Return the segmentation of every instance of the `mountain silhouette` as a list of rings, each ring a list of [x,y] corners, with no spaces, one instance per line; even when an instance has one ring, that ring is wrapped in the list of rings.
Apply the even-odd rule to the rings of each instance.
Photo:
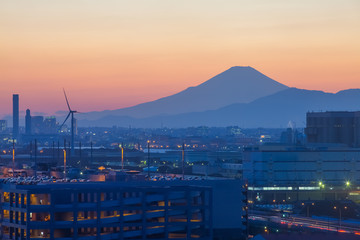
[[[251,67],[240,67],[236,66],[229,69],[219,74],[205,82],[195,87],[190,87],[176,94],[153,101],[144,103],[131,107],[114,110],[110,110],[99,112],[91,112],[78,116],[79,120],[85,119],[88,120],[94,120],[104,118],[108,116],[125,116],[135,118],[144,118],[161,115],[165,116],[184,113],[205,111],[209,110],[213,110],[236,103],[248,103],[262,97],[270,95],[288,88],[287,86],[273,80]]]
[[[289,88],[265,97],[260,98],[248,103],[239,103],[233,104],[214,110],[186,113],[167,116],[156,116],[139,119],[129,117],[110,115],[96,121],[91,121],[85,120],[82,124],[88,126],[110,126],[115,125],[120,126],[149,127],[154,128],[163,126],[168,127],[213,126],[227,126],[236,125],[245,128],[267,127],[270,128],[285,128],[290,120],[294,122],[300,127],[304,127],[306,120],[306,112],[313,111],[355,111],[360,110],[360,89],[354,89],[344,90],[337,93],[328,93],[321,91],[308,90],[293,88]]]

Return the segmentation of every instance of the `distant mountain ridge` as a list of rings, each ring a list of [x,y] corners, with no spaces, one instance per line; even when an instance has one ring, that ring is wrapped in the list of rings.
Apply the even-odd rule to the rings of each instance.
[[[253,68],[249,67],[241,67],[235,66],[219,74],[205,82],[195,87],[190,87],[176,94],[153,101],[144,103],[131,107],[115,110],[109,110],[101,112],[91,112],[78,116],[80,121],[81,119],[94,120],[102,118],[110,115],[117,116],[124,116],[136,118],[142,118],[160,115],[171,115],[184,113],[214,110],[235,103],[248,103],[261,97],[267,96],[288,88],[288,87],[271,79]]]
[[[235,125],[246,128],[259,127],[286,127],[289,121],[293,121],[299,126],[305,126],[306,112],[311,111],[353,111],[360,110],[360,89],[351,89],[340,91],[336,94],[319,91],[290,88],[269,78],[251,67],[232,67],[198,86],[189,88],[176,94],[153,101],[126,108],[116,110],[99,112],[92,112],[79,115],[79,126],[119,126],[126,127],[130,125],[134,127],[143,127],[158,128],[163,126],[168,127],[211,126],[226,126]]]
[[[233,104],[219,109],[200,112],[196,112],[166,116],[158,116],[139,119],[128,117],[110,116],[94,121],[83,121],[84,126],[114,126],[112,125],[125,126],[157,128],[162,126],[169,127],[211,126],[228,126],[235,125],[246,128],[255,128],[260,127],[277,128],[286,127],[289,121],[294,121],[300,127],[305,126],[306,118],[306,112],[311,111],[355,111],[360,110],[360,89],[354,89],[344,90],[334,94],[321,91],[307,90],[294,88],[290,88],[268,96],[258,99],[250,103]]]

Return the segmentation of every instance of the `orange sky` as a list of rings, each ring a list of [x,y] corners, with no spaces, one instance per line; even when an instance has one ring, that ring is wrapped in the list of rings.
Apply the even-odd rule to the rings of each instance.
[[[73,109],[84,112],[94,110],[114,109],[129,106],[172,94],[205,81],[232,66],[252,66],[273,79],[292,87],[321,90],[333,92],[349,88],[360,88],[360,0],[305,0],[300,1],[276,0],[272,1],[264,0],[247,1],[243,0],[133,0],[129,1],[115,0],[1,0],[0,6],[0,116],[11,113],[12,93],[20,93],[20,109],[51,113],[66,108],[62,93],[63,86],[67,91]]]

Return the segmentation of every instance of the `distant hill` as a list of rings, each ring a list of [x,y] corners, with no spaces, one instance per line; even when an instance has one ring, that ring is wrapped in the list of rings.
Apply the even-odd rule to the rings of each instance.
[[[179,127],[200,126],[204,125],[211,126],[225,126],[236,125],[247,128],[258,127],[286,127],[290,120],[295,122],[299,127],[305,125],[306,119],[306,112],[311,111],[353,111],[360,110],[360,89],[352,89],[341,91],[335,94],[319,91],[315,91],[292,88],[289,88],[273,94],[269,96],[259,98],[249,103],[241,103],[233,104],[214,110],[187,113],[168,116],[156,116],[138,119],[126,116],[125,117],[110,115],[95,121],[83,120],[81,126],[110,126],[114,125],[121,126],[148,127]]]
[[[133,118],[144,118],[161,115],[165,116],[177,114],[213,110],[236,103],[248,103],[262,97],[270,95],[288,88],[288,87],[275,81],[259,72],[253,68],[249,67],[232,67],[207,81],[195,87],[190,87],[185,90],[173,95],[150,102],[144,103],[131,107],[115,110],[110,110],[99,112],[94,112],[78,115],[81,124],[81,120],[92,121],[99,119],[112,119],[116,116],[125,116]]]

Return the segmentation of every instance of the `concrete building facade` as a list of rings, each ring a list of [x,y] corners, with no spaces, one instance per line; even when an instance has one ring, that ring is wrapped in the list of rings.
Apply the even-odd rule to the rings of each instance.
[[[275,186],[292,187],[302,186],[311,187],[318,187],[320,182],[327,186],[345,186],[345,182],[349,182],[353,185],[360,185],[360,149],[337,146],[314,145],[312,146],[265,146],[252,147],[246,148],[244,152],[244,160],[243,164],[244,168],[243,177],[248,180],[250,186],[260,186],[271,187]]]
[[[1,239],[60,239],[64,240],[77,239],[87,240],[94,239],[185,239],[212,239],[212,189],[204,186],[142,186],[138,182],[137,186],[129,186],[123,183],[115,182],[95,182],[91,183],[48,183],[33,185],[1,184]]]
[[[336,143],[345,144],[350,147],[360,147],[360,111],[354,112],[341,111],[337,112],[308,112],[306,118],[306,127],[305,132],[307,136],[307,143]]]

